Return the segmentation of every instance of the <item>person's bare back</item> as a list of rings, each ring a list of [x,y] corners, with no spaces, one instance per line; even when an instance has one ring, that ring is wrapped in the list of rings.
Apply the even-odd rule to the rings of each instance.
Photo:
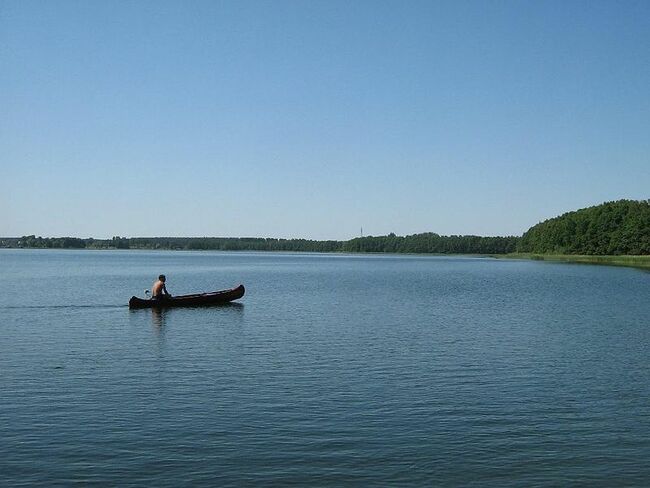
[[[157,281],[153,284],[152,289],[152,297],[155,299],[163,298],[164,297],[169,296],[165,283],[166,283],[166,279],[165,275],[160,275]]]

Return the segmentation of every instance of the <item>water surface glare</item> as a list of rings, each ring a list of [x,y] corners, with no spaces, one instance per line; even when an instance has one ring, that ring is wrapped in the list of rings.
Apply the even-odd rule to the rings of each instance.
[[[633,269],[542,262],[443,257],[189,252],[0,250],[0,486],[102,485],[175,487],[216,486],[648,486],[650,482],[650,374],[649,361],[650,273]],[[170,292],[180,294],[221,289],[243,282],[248,291],[239,304],[207,308],[129,311],[126,304],[131,295],[141,296],[159,273],[166,273]]]

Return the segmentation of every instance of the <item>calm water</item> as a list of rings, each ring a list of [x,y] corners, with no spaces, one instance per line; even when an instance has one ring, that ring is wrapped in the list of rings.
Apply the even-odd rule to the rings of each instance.
[[[648,486],[650,482],[650,273],[624,268],[463,258],[232,253],[46,251],[0,250],[0,486],[94,485],[135,486],[560,486]],[[141,295],[159,273],[167,273],[169,292],[178,294],[226,288],[243,281],[248,291],[241,304],[215,308],[129,311],[126,304],[131,294]]]

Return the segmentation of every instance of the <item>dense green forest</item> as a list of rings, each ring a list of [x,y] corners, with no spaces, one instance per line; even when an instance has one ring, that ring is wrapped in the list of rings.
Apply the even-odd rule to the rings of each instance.
[[[516,251],[517,237],[441,236],[431,233],[403,237],[392,234],[387,236],[358,238],[347,241],[320,241],[299,239],[249,238],[223,238],[209,237],[191,238],[169,237],[135,238],[115,237],[109,239],[49,238],[30,236],[0,239],[0,246],[5,247],[34,248],[77,248],[100,249],[167,249],[172,250],[277,251],[323,252],[432,253],[501,254]]]
[[[531,228],[520,237],[446,236],[430,233],[401,236],[396,235],[359,237],[346,241],[321,241],[300,239],[249,238],[191,237],[137,237],[129,238],[116,236],[111,239],[83,239],[71,237],[45,238],[32,235],[15,238],[0,238],[0,247],[29,248],[143,249],[255,251],[344,252],[465,254],[505,254],[516,253],[595,255],[650,255],[650,200],[619,200],[567,213],[540,223]]]
[[[566,213],[533,226],[519,239],[517,250],[524,253],[598,255],[650,255],[650,200],[635,201],[631,200],[620,200]]]
[[[266,251],[341,252],[343,242],[338,241],[319,241],[300,239],[244,238],[194,237],[139,237],[129,238],[116,236],[111,239],[95,239],[91,238],[83,239],[67,237],[55,238],[45,238],[32,235],[18,238],[0,238],[0,247],[27,248],[76,248],[99,249],[129,249],[170,250],[214,250],[237,251],[255,250]]]
[[[344,242],[342,250],[346,252],[378,252],[401,253],[482,254],[504,254],[515,252],[518,239],[517,237],[490,237],[468,236],[443,236],[433,233],[422,233],[403,237],[392,234],[386,236],[357,238]]]

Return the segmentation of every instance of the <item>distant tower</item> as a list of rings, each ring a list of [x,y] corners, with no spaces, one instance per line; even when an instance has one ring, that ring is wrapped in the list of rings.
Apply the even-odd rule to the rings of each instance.
[[[361,227],[361,235],[359,236],[363,237],[363,227]]]

